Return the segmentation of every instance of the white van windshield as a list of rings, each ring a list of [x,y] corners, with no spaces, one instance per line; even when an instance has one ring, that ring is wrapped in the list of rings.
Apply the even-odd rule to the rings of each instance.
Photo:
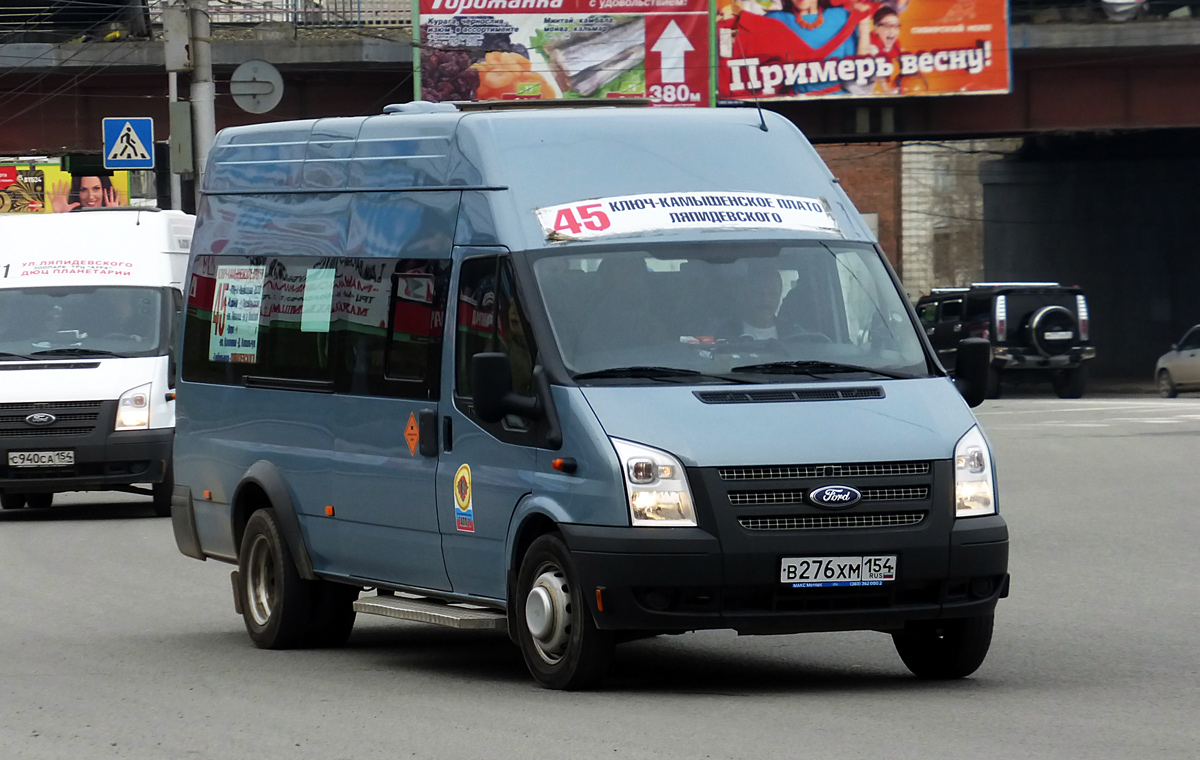
[[[152,356],[162,353],[165,345],[163,290],[146,287],[54,287],[50,288],[21,288],[0,290],[0,360],[51,358],[58,356]]]
[[[732,381],[775,382],[800,375],[842,380],[854,370],[899,378],[929,375],[925,354],[901,296],[875,250],[867,245],[841,244],[801,245],[740,244],[736,246],[644,250],[622,249],[541,257],[533,267],[555,337],[567,368],[576,377],[644,377],[652,371],[673,370],[726,377]]]

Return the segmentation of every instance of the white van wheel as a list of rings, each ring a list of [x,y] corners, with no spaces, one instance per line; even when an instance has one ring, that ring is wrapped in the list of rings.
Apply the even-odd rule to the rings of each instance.
[[[578,585],[569,551],[558,535],[548,534],[538,538],[531,544],[522,561],[514,601],[523,612],[518,618],[517,639],[527,666],[536,680],[545,687],[555,689],[577,689],[587,687],[602,677],[610,664],[614,641],[611,633],[597,629]]]

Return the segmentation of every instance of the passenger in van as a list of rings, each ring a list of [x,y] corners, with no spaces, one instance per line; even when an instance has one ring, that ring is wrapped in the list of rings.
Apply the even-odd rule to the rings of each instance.
[[[780,335],[777,313],[782,295],[782,278],[775,268],[752,269],[741,284],[733,310],[734,315],[718,328],[716,337],[730,341],[778,339]]]

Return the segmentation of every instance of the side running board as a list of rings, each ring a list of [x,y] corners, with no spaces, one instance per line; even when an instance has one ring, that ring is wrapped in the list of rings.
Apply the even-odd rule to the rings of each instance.
[[[462,603],[448,603],[424,597],[396,594],[363,597],[353,603],[353,607],[356,612],[427,623],[461,629],[507,630],[507,614],[498,610]]]

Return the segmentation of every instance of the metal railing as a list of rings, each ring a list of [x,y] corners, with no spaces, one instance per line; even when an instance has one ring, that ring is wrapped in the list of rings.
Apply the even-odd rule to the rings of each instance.
[[[387,27],[411,27],[411,3],[406,0],[209,0],[208,6],[212,25],[253,25],[269,22],[280,22],[308,28]],[[168,0],[147,0],[152,25],[158,25],[162,7]]]

